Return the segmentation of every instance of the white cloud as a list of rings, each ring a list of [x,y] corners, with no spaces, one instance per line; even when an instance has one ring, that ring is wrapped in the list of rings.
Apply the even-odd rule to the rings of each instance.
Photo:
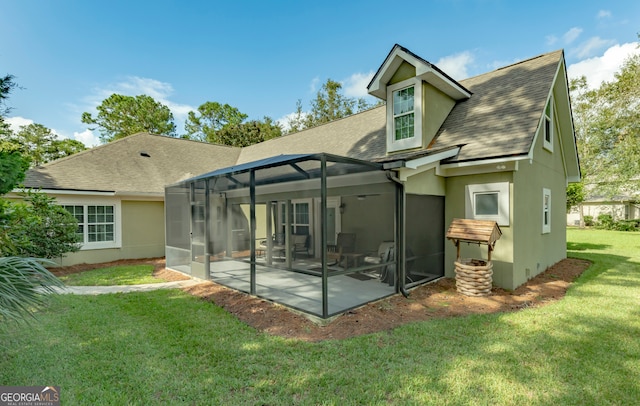
[[[297,113],[296,112],[292,112],[274,121],[282,127],[283,131],[284,132],[288,131],[290,128],[288,124],[291,119],[295,118]],[[301,114],[303,120],[308,114],[309,113],[303,112]]]
[[[608,10],[600,10],[597,15],[597,17],[598,19],[609,18],[612,16],[611,12]]]
[[[620,68],[625,60],[631,56],[640,53],[637,42],[611,46],[601,56],[589,58],[568,66],[567,70],[569,78],[576,78],[582,76],[586,77],[588,87],[592,89],[598,87],[604,81],[609,81],[613,80],[615,74]]]
[[[577,27],[573,27],[563,35],[563,40],[565,44],[569,44],[576,40],[582,32],[583,31],[581,28]]]
[[[341,83],[343,87],[345,96],[350,97],[357,97],[355,98],[365,97],[369,96],[367,91],[367,87],[373,76],[375,72],[371,71],[367,73],[355,73]]]
[[[546,37],[547,46],[548,45],[554,45],[558,40],[558,38],[557,37],[553,35],[550,35]]]
[[[4,119],[4,121],[8,123],[10,127],[13,132],[17,132],[19,131],[21,126],[26,126],[34,123],[34,121],[33,120],[18,116],[14,116],[16,117],[9,117]]]
[[[309,90],[310,94],[314,94],[317,92],[317,88],[318,84],[320,81],[319,77],[316,77],[312,79],[311,82],[309,86]]]
[[[73,139],[82,142],[85,146],[89,147],[93,147],[101,144],[99,137],[94,134],[91,130],[88,129],[82,132],[73,132]]]
[[[440,58],[435,65],[454,79],[457,80],[465,79],[469,76],[468,71],[469,65],[474,62],[474,57],[472,53],[468,51],[465,51],[460,53]]]
[[[575,49],[570,52],[579,58],[585,58],[591,56],[596,52],[601,49],[607,46],[610,46],[614,44],[614,40],[604,40],[597,36],[593,37],[582,43]]]

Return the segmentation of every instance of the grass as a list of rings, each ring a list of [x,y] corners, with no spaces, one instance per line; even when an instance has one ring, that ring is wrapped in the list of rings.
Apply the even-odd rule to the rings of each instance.
[[[591,260],[595,263],[570,289],[564,300],[548,306],[511,313],[474,316],[409,324],[394,330],[338,341],[310,343],[273,337],[257,332],[218,307],[175,290],[96,296],[59,296],[54,299],[49,309],[38,314],[39,322],[28,325],[6,324],[0,345],[0,382],[4,385],[60,385],[63,404],[251,404],[288,405],[303,404],[348,405],[352,404],[521,405],[578,404],[583,405],[636,404],[640,396],[640,233],[569,230],[569,255]]]
[[[67,286],[102,286],[125,285],[133,285],[155,283],[165,282],[165,279],[157,278],[152,276],[154,269],[154,265],[133,265],[129,266],[118,266],[96,269],[59,277]]]

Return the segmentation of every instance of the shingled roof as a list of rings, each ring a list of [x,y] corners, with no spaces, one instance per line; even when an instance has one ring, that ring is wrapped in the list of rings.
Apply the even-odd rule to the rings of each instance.
[[[458,102],[441,127],[429,149],[437,151],[456,146],[463,145],[459,155],[448,162],[476,160],[529,154],[538,124],[560,63],[564,53],[560,50],[536,57],[471,78],[458,82],[473,94],[468,100]],[[243,148],[238,163],[244,163],[283,153],[314,153],[325,152],[365,160],[389,160],[386,151],[386,108],[382,106],[310,129]],[[414,152],[417,156],[424,155],[424,150]],[[407,154],[402,154],[404,160]]]
[[[454,161],[464,161],[522,155],[528,154],[532,144],[539,121],[550,93],[559,64],[563,57],[563,51],[555,51],[514,64],[488,73],[464,80],[460,82],[474,94],[470,99],[458,103],[443,124],[436,136],[432,148],[442,148],[457,145],[465,144]]]
[[[386,106],[380,106],[327,124],[243,148],[237,148],[140,133],[29,170],[24,183],[28,187],[90,191],[110,191],[133,194],[161,194],[165,186],[197,175],[229,166],[255,161],[282,154],[304,154],[327,153],[364,160],[385,162],[395,157],[406,161],[426,154],[424,149],[390,156],[386,152]],[[457,103],[443,124],[428,151],[440,151],[462,145],[459,155],[446,161],[457,162],[527,155],[531,148],[539,121],[563,55],[561,49],[458,82],[473,94],[469,99]]]
[[[240,148],[217,145],[144,133],[138,133],[49,163],[28,171],[24,183],[28,187],[59,190],[100,191],[116,192],[124,194],[164,194],[164,186],[211,170],[212,167],[225,167],[235,164],[240,152]]]

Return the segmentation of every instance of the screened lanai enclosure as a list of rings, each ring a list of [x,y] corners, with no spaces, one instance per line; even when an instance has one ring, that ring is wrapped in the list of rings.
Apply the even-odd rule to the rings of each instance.
[[[168,268],[223,285],[324,318],[329,317],[396,293],[404,293],[412,287],[444,275],[444,196],[405,195],[404,186],[381,164],[324,154],[300,155],[283,155],[213,171],[167,187],[165,191],[166,223],[166,259]]]

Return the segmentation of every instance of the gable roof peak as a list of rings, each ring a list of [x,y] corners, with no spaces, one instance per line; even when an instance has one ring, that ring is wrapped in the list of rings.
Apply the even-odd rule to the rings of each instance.
[[[367,87],[369,94],[384,100],[387,98],[386,89],[389,82],[399,67],[405,62],[411,64],[415,69],[417,78],[429,83],[451,97],[453,100],[462,100],[467,99],[472,95],[468,90],[435,65],[420,57],[401,45],[395,44],[375,74]]]

